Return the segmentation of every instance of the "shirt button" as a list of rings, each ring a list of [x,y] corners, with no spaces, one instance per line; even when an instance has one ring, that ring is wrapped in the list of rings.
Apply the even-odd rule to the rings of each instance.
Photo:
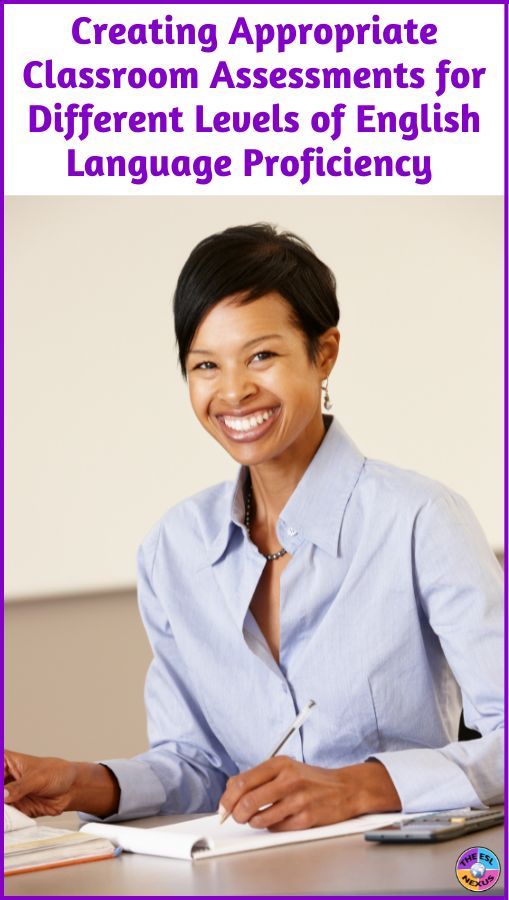
[[[291,527],[289,527],[287,531],[287,534],[292,537],[297,535],[297,531],[295,528]]]

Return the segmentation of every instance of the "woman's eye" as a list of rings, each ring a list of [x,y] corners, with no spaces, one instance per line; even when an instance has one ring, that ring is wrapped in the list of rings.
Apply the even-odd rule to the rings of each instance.
[[[263,361],[276,356],[276,354],[270,351],[260,351],[253,356],[252,361]]]
[[[196,370],[210,370],[216,368],[216,364],[210,361],[205,361],[198,364],[193,368]]]

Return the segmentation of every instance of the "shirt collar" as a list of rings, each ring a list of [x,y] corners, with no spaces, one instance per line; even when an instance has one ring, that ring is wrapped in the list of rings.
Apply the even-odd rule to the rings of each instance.
[[[338,422],[330,416],[325,420],[331,420],[327,431],[315,455],[281,513],[278,524],[278,536],[282,544],[291,554],[304,538],[333,556],[339,555],[339,539],[345,509],[362,470],[365,458]],[[244,528],[245,511],[244,488],[248,473],[247,467],[241,467],[236,481],[232,486],[222,525],[210,545],[208,557],[211,563],[216,562],[225,552],[234,528],[239,527]]]

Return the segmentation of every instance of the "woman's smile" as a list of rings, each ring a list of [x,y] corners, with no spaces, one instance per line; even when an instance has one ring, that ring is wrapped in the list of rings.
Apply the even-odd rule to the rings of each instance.
[[[215,417],[225,435],[229,438],[237,442],[250,442],[255,441],[264,436],[272,427],[281,409],[281,406],[258,408],[252,411],[236,415],[231,414],[217,415]]]

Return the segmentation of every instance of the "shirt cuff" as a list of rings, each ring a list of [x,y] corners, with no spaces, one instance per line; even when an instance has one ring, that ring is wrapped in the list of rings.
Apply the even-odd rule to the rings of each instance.
[[[92,815],[80,812],[78,814],[83,821],[95,821],[114,822],[119,820],[149,817],[157,814],[166,801],[166,794],[162,783],[147,763],[143,761],[134,759],[118,759],[99,762],[104,765],[116,776],[120,789],[120,799],[118,811],[114,815],[101,819]]]
[[[462,769],[439,750],[423,748],[384,752],[371,755],[369,759],[376,759],[384,765],[388,772],[400,797],[403,813],[409,813],[455,809],[467,807],[485,809],[485,807]]]

